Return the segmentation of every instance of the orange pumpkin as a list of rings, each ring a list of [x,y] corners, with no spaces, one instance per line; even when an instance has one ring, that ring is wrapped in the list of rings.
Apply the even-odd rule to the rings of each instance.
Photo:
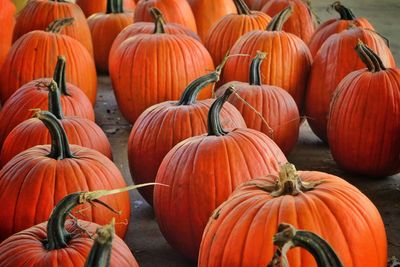
[[[284,155],[273,141],[264,134],[258,131],[246,128],[238,128],[228,132],[222,128],[219,117],[219,112],[233,90],[229,88],[224,95],[216,100],[211,107],[208,114],[208,134],[189,138],[179,143],[165,156],[157,173],[156,182],[168,185],[170,187],[154,187],[154,207],[156,218],[162,233],[171,246],[190,259],[195,260],[197,259],[202,234],[209,218],[216,207],[226,200],[234,189],[243,182],[263,174],[276,172],[280,163],[285,163],[286,159]]]
[[[14,17],[16,9],[12,2],[9,0],[0,0],[0,23],[1,27],[0,32],[0,69],[11,47],[12,41],[12,37],[15,24],[15,19]]]
[[[96,13],[106,12],[107,6],[107,0],[95,0],[97,1],[91,0],[76,0],[76,4],[80,6],[86,17],[88,17]],[[135,7],[136,7],[136,1],[132,0],[123,0],[123,7],[126,11],[130,11],[133,12]]]
[[[255,179],[242,185],[230,196],[228,200],[216,209],[210,219],[203,235],[199,259],[199,267],[224,266],[237,267],[242,266],[265,267],[272,258],[274,252],[273,237],[278,225],[283,222],[291,224],[298,228],[314,232],[324,238],[331,245],[346,267],[359,266],[371,266],[382,267],[387,266],[387,246],[385,229],[380,214],[372,202],[355,187],[336,176],[320,172],[310,171],[297,171],[293,165],[289,164],[283,166],[278,179],[270,175],[261,179]],[[303,266],[312,267],[317,266],[313,256],[303,249],[291,250],[287,255],[288,261],[291,267],[298,267]]]
[[[2,104],[20,87],[26,83],[38,78],[52,76],[53,68],[57,60],[57,55],[65,55],[68,62],[66,69],[67,80],[82,89],[94,105],[96,100],[97,80],[95,65],[92,57],[84,46],[78,41],[66,35],[60,34],[61,28],[74,23],[72,18],[63,19],[57,20],[50,24],[46,31],[33,31],[26,34],[19,39],[14,44],[8,55],[0,73],[0,99]]]

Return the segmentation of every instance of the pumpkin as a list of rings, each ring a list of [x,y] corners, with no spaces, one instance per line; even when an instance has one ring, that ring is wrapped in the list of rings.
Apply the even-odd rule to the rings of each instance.
[[[215,71],[199,78],[189,84],[183,93],[179,101],[168,101],[153,106],[147,109],[136,121],[129,136],[128,147],[128,156],[131,175],[135,184],[154,182],[157,174],[157,171],[165,155],[178,143],[190,137],[200,135],[207,132],[207,117],[208,111],[213,101],[212,99],[197,101],[197,96],[202,89],[210,84],[218,81],[222,66]],[[221,111],[222,125],[225,128],[245,128],[246,125],[240,113],[231,105],[228,102]],[[153,188],[145,188],[138,189],[148,203],[152,204],[153,200]]]
[[[305,104],[305,112],[310,126],[314,133],[323,141],[327,142],[327,121],[330,103],[334,91],[343,78],[351,72],[366,67],[354,51],[354,47],[357,43],[357,40],[361,40],[377,53],[381,58],[385,65],[389,67],[395,66],[394,60],[389,48],[387,46],[384,39],[374,31],[357,27],[352,28],[333,35],[327,39],[314,58],[309,80]]]
[[[353,12],[348,8],[344,6],[338,1],[337,1],[332,4],[332,8],[340,14],[340,18],[328,20],[319,26],[313,35],[308,45],[309,45],[310,51],[313,57],[315,56],[322,45],[331,35],[341,32],[348,29],[352,25],[369,29],[374,30],[374,28],[367,19],[355,16]]]
[[[238,39],[244,34],[253,30],[262,30],[266,28],[271,19],[270,17],[261,12],[255,11],[251,11],[244,2],[243,0],[234,0],[238,13],[236,14],[228,14],[222,18],[212,26],[208,32],[207,37],[205,40],[205,45],[213,58],[215,64],[219,64]]]
[[[15,20],[14,16],[16,11],[15,7],[10,0],[0,0],[0,23],[1,27],[0,34],[0,69],[5,59],[7,54],[11,47],[13,30],[14,30]]]
[[[305,43],[309,42],[315,30],[313,18],[312,13],[308,5],[302,0],[271,0],[266,3],[261,10],[267,14],[272,17],[276,15],[284,9],[291,5],[293,12],[284,25],[282,29],[287,32],[292,33],[302,39]]]
[[[298,139],[300,123],[300,115],[296,103],[289,93],[279,87],[267,85],[262,85],[261,81],[262,79],[260,71],[261,64],[267,55],[262,52],[258,52],[256,57],[254,58],[250,67],[249,79],[249,83],[239,82],[231,82],[224,85],[217,90],[216,95],[221,95],[233,84],[239,97],[235,94],[230,97],[228,101],[238,109],[242,115],[248,127],[262,132],[269,136],[280,148],[287,156],[295,145]]]
[[[107,1],[109,0],[95,0],[97,1],[89,0],[76,0],[76,4],[80,6],[86,17],[90,17],[92,15],[96,13],[102,13],[106,12],[107,8]],[[133,12],[136,6],[136,4],[134,0],[122,0],[123,2],[123,6],[124,10],[128,11]]]
[[[297,171],[292,164],[286,164],[282,166],[279,178],[269,175],[260,179],[254,179],[242,185],[230,196],[228,200],[218,207],[211,216],[203,235],[199,259],[199,267],[214,266],[229,266],[233,267],[244,266],[265,267],[271,259],[274,253],[273,236],[278,225],[284,222],[291,224],[297,228],[313,232],[324,238],[331,245],[346,267],[359,266],[369,266],[384,267],[387,263],[387,246],[385,229],[380,214],[372,202],[355,187],[336,176],[316,171]],[[311,254],[304,250],[292,250],[287,255],[288,261],[291,267],[298,267],[303,266],[312,267],[317,266]]]
[[[107,0],[107,8],[106,13],[98,13],[93,15],[88,18],[88,22],[93,41],[94,49],[94,57],[97,68],[99,72],[106,73],[108,72],[108,62],[110,50],[114,40],[123,29],[129,25],[133,23],[133,18],[131,13],[124,12],[122,4],[122,0]]]
[[[141,113],[151,106],[155,104],[169,100],[177,100],[188,83],[198,77],[205,74],[214,68],[211,56],[201,43],[186,35],[175,35],[166,33],[161,22],[156,27],[153,34],[143,34],[137,35],[126,40],[120,45],[110,57],[110,63],[109,67],[111,80],[119,107],[123,115],[129,122],[134,123]],[[199,95],[201,99],[208,98],[211,94],[210,87]]]
[[[6,164],[0,171],[0,200],[6,205],[0,211],[0,241],[15,233],[47,220],[47,219],[56,203],[69,193],[81,191],[105,189],[109,190],[122,187],[126,185],[121,173],[111,160],[99,152],[91,149],[75,145],[69,145],[66,134],[61,124],[54,115],[46,111],[36,112],[36,117],[43,121],[51,135],[51,145],[40,145],[21,152]],[[116,217],[118,221],[129,222],[130,214],[130,203],[128,193],[111,196],[108,202],[111,206],[121,210],[121,214],[114,214],[90,208],[83,210],[75,216],[78,218],[88,220],[99,224],[103,224],[110,221],[112,217]],[[127,230],[128,224],[118,224],[115,231],[120,237],[124,237]],[[41,207],[27,210],[26,205],[33,207]]]
[[[236,128],[229,132],[222,128],[219,116],[220,111],[234,89],[230,88],[212,104],[208,114],[208,134],[198,136],[187,139],[177,144],[164,158],[157,173],[156,182],[170,186],[161,188],[154,187],[154,209],[157,221],[162,233],[171,246],[188,258],[193,260],[197,259],[202,233],[214,209],[229,197],[230,193],[240,184],[245,181],[263,174],[278,171],[279,163],[286,163],[286,158],[274,142],[261,132],[246,128]]]
[[[250,57],[234,57],[229,60],[226,65],[223,72],[223,82],[236,81],[240,81],[247,82],[249,78],[248,75],[248,70],[251,64],[251,57],[254,57],[259,50],[269,54],[261,68],[261,74],[263,78],[260,84],[265,84],[277,86],[286,90],[295,100],[300,112],[302,111],[304,97],[308,76],[311,66],[311,56],[307,45],[299,38],[293,34],[282,31],[282,26],[292,12],[290,6],[274,17],[268,26],[266,31],[259,30],[250,32],[241,37],[235,44],[230,51],[230,55],[241,54],[248,54]]]
[[[193,32],[197,33],[196,21],[190,6],[186,0],[140,0],[137,4],[134,15],[134,22],[149,22],[153,21],[153,17],[149,12],[150,7],[155,7],[163,13],[165,18],[168,22],[172,22],[180,24],[187,27],[193,31]]]
[[[90,55],[93,55],[93,47],[90,32],[86,18],[81,9],[75,4],[65,0],[30,0],[27,4],[18,14],[13,36],[13,42],[16,42],[20,37],[29,32],[37,30],[45,30],[51,22],[56,20],[70,17],[74,18],[74,23],[68,27],[61,28],[61,33],[69,36],[77,40],[89,51]]]
[[[400,172],[400,163],[399,159],[400,149],[400,141],[398,137],[400,133],[400,123],[398,119],[400,115],[400,68],[386,68],[380,57],[364,44],[360,42],[356,48],[360,58],[368,68],[352,72],[346,76],[338,86],[334,94],[328,119],[328,138],[332,154],[338,165],[348,171],[368,176],[386,176]]]
[[[48,101],[49,90],[47,85],[51,82],[51,78],[40,78],[42,79],[35,80],[26,84],[16,91],[8,100],[2,108],[0,112],[0,146],[1,148],[5,139],[12,130],[19,124],[32,117],[32,109],[39,109],[46,110],[49,104]],[[81,89],[69,83],[66,83],[66,62],[65,57],[59,55],[54,73],[53,78],[57,83],[57,87],[60,91],[61,103],[62,110],[66,116],[76,116],[88,119],[94,121],[95,117],[93,108],[91,102],[82,91]]]
[[[70,267],[83,266],[90,252],[93,245],[97,243],[92,238],[96,232],[99,239],[102,235],[101,231],[97,230],[100,226],[92,222],[70,219],[66,219],[81,205],[87,206],[92,202],[101,202],[97,198],[98,192],[81,192],[68,195],[59,202],[52,212],[48,222],[41,223],[11,236],[0,244],[0,258],[3,267],[24,266],[34,266]],[[138,264],[127,246],[120,237],[115,236],[112,245],[110,263],[110,267],[138,267]],[[101,209],[97,207],[96,211],[102,213]]]
[[[207,35],[211,27],[224,16],[237,13],[236,7],[232,0],[215,0],[211,1],[207,0],[190,0],[189,3],[193,11],[196,21],[197,28],[197,32],[201,39],[201,40],[205,41]]]
[[[0,99],[2,104],[20,87],[26,83],[38,78],[52,76],[53,68],[57,60],[56,55],[65,55],[68,62],[66,69],[67,80],[82,89],[94,105],[96,99],[97,81],[95,65],[92,57],[84,46],[76,40],[66,35],[60,34],[60,30],[64,27],[73,23],[71,18],[57,20],[50,24],[46,31],[33,31],[26,34],[19,39],[12,47],[1,70],[0,81]]]

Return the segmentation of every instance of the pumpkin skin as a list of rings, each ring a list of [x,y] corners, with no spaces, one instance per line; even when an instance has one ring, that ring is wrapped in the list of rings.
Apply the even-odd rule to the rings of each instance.
[[[223,59],[226,54],[232,47],[238,39],[246,33],[255,30],[264,30],[272,19],[268,16],[261,12],[251,11],[242,0],[233,0],[236,6],[239,14],[229,14],[223,17],[211,27],[205,40],[205,45],[213,58],[215,64],[219,64]]]
[[[348,29],[352,25],[373,30],[374,28],[367,19],[359,17],[355,17],[352,11],[344,6],[338,1],[331,6],[340,14],[340,18],[328,20],[320,25],[315,32],[312,37],[308,45],[309,45],[310,51],[313,57],[315,56],[322,45],[331,35],[341,32]]]
[[[392,55],[384,40],[375,32],[361,28],[356,27],[333,35],[327,39],[315,57],[312,67],[308,84],[306,99],[306,113],[310,127],[317,136],[323,141],[327,142],[327,121],[330,103],[334,92],[336,88],[343,78],[351,72],[366,67],[354,51],[354,48],[358,40],[361,40],[379,55],[386,66],[391,67],[396,65]]]
[[[398,137],[400,133],[400,123],[398,119],[400,115],[400,70],[396,68],[385,68],[378,56],[363,44],[357,45],[358,53],[363,53],[361,59],[365,62],[365,58],[381,64],[366,63],[369,68],[352,72],[344,78],[337,88],[332,99],[328,122],[328,138],[333,157],[339,166],[348,171],[369,176],[380,177],[391,175],[399,172],[400,168],[399,156],[400,152],[400,141]],[[363,51],[369,49],[367,53]]]
[[[137,4],[134,15],[134,22],[149,22],[153,21],[152,15],[148,12],[151,7],[155,7],[163,13],[165,18],[168,22],[172,22],[180,24],[187,27],[193,31],[193,32],[197,33],[196,21],[191,8],[186,0],[140,0]]]
[[[84,13],[86,17],[90,17],[92,15],[96,13],[106,12],[107,6],[107,0],[95,0],[97,1],[89,0],[76,0],[76,4],[81,8]],[[131,0],[123,0],[123,6],[126,11],[130,11],[133,12],[136,6],[136,5],[135,1]]]
[[[1,27],[0,34],[0,69],[12,44],[12,37],[15,24],[15,20],[14,16],[16,11],[15,7],[10,0],[0,0],[0,23]]]
[[[208,126],[209,130],[207,135],[196,136],[185,140],[176,145],[164,158],[157,173],[156,182],[165,184],[170,186],[164,188],[154,187],[154,211],[161,231],[168,243],[186,257],[192,260],[197,260],[201,237],[208,220],[214,209],[229,197],[230,193],[241,183],[264,173],[273,173],[278,170],[279,163],[286,163],[286,158],[274,142],[261,132],[246,128],[238,128],[228,132],[224,131],[217,120],[215,108],[228,98],[232,90],[227,90],[223,97],[218,98],[210,109]]]
[[[37,30],[45,30],[52,21],[59,19],[73,17],[75,22],[71,25],[62,29],[61,33],[69,36],[79,41],[88,51],[93,56],[93,47],[90,32],[86,18],[81,9],[75,4],[64,0],[60,1],[48,0],[30,0],[27,4],[18,14],[13,36],[13,42],[16,42],[20,37],[29,32]]]
[[[263,12],[267,14],[272,17],[274,16],[289,6],[292,6],[293,10],[293,13],[283,26],[283,30],[287,32],[292,33],[302,39],[305,43],[309,42],[315,30],[312,14],[307,4],[302,0],[271,0],[266,3],[261,10]]]
[[[246,0],[247,5],[248,5],[251,10],[261,10],[263,7],[268,1],[269,0]]]
[[[141,184],[155,181],[158,169],[165,155],[177,144],[187,138],[207,133],[207,115],[213,101],[212,99],[196,101],[196,96],[202,88],[206,87],[210,83],[217,82],[219,78],[219,70],[199,78],[191,83],[186,89],[179,101],[168,101],[152,106],[142,113],[135,123],[130,134],[128,144],[128,156],[131,175],[135,184]],[[246,128],[246,124],[237,109],[228,103],[221,109],[222,126],[227,129],[236,128]],[[151,206],[153,202],[153,188],[148,188],[145,187],[137,189]]]
[[[0,81],[0,99],[2,104],[20,87],[26,83],[39,78],[52,76],[53,70],[53,66],[56,65],[57,55],[64,55],[68,63],[66,70],[67,81],[79,87],[88,97],[93,105],[96,101],[97,79],[95,65],[92,57],[84,46],[78,41],[68,36],[57,33],[41,31],[34,31],[26,34],[19,39],[12,47],[1,70]]]
[[[387,263],[387,250],[386,235],[383,223],[378,211],[371,201],[356,188],[339,177],[320,172],[308,171],[299,171],[298,175],[303,183],[323,182],[314,186],[312,190],[293,195],[272,196],[269,191],[276,188],[276,179],[270,176],[260,179],[255,179],[242,185],[214,213],[210,219],[203,236],[199,259],[199,267],[224,266],[246,266],[265,267],[274,254],[273,236],[279,224],[283,222],[291,224],[297,228],[311,231],[323,237],[333,248],[345,266],[371,266],[384,267]],[[317,266],[312,255],[304,250],[290,250],[287,255],[290,265],[294,267],[307,266]]]

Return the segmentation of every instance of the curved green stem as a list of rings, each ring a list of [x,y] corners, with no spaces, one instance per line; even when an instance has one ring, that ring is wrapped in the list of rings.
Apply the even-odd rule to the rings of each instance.
[[[369,71],[374,72],[378,72],[383,70],[387,70],[379,56],[360,40],[356,46],[355,49],[358,54],[360,58],[366,65]]]
[[[66,58],[63,56],[58,56],[58,58],[57,62],[53,76],[53,80],[56,82],[59,89],[63,95],[71,96],[70,95],[68,91],[66,79]]]
[[[75,19],[71,17],[69,18],[63,18],[55,20],[49,24],[45,31],[47,32],[56,33],[60,33],[63,28],[67,26],[72,25]]]
[[[352,11],[341,4],[340,1],[337,1],[332,4],[332,8],[334,8],[340,15],[340,20],[352,20],[356,19],[356,17]]]
[[[210,108],[208,115],[208,136],[222,136],[227,134],[228,132],[223,129],[221,124],[220,117],[220,113],[223,107],[223,106],[228,99],[230,95],[234,92],[234,87],[230,86],[225,92],[223,95],[216,99]]]
[[[267,29],[269,31],[282,31],[283,26],[284,24],[289,18],[292,15],[293,11],[292,6],[289,6],[273,17],[272,21],[268,24]]]
[[[250,68],[249,77],[249,84],[252,85],[256,85],[260,86],[262,85],[261,70],[261,65],[267,54],[263,52],[259,51],[257,51],[256,57],[252,60]]]
[[[106,14],[109,14],[113,13],[115,14],[122,13],[124,12],[123,7],[123,0],[107,0],[107,5]]]
[[[165,23],[165,21],[162,12],[158,9],[154,7],[150,8],[150,13],[152,14],[155,24],[155,28],[153,34],[161,34],[165,33],[165,27],[164,29]]]
[[[58,120],[62,120],[64,117],[64,115],[62,111],[61,98],[60,90],[59,90],[55,81],[51,81],[48,87],[49,92],[48,101],[48,111],[50,111]]]
[[[112,223],[96,230],[97,236],[91,249],[84,266],[87,267],[109,267],[110,265],[111,256],[112,248],[112,244],[115,232],[114,227],[115,220],[113,219]]]
[[[251,15],[251,11],[250,10],[246,4],[243,0],[234,0],[234,3],[237,9],[238,14],[241,15]]]

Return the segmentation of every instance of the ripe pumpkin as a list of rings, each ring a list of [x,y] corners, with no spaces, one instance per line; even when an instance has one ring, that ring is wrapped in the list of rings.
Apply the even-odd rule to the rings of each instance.
[[[68,27],[64,27],[61,31],[61,33],[69,36],[77,40],[89,51],[90,55],[93,55],[93,47],[90,32],[86,18],[81,9],[75,4],[65,0],[30,0],[27,4],[18,14],[13,36],[13,42],[16,42],[20,37],[29,32],[37,30],[45,30],[51,22],[56,20],[70,17],[74,18],[74,23]]]
[[[179,101],[168,101],[153,106],[147,109],[136,121],[131,132],[128,143],[128,156],[131,175],[135,184],[141,184],[155,181],[158,169],[165,155],[177,144],[187,138],[203,134],[207,132],[207,117],[208,111],[213,101],[212,99],[197,101],[197,96],[201,90],[209,85],[218,81],[221,68],[217,68],[217,70],[213,72],[201,77],[190,83],[183,93]],[[227,103],[221,111],[222,126],[225,128],[246,128],[246,125],[242,117],[235,107]],[[145,187],[138,189],[148,203],[152,204],[153,200],[153,188]]]
[[[3,267],[26,266],[37,266],[68,267],[84,266],[86,258],[90,253],[92,247],[96,242],[92,237],[97,232],[98,238],[102,236],[99,230],[100,225],[87,221],[67,219],[68,216],[81,205],[87,206],[92,202],[100,202],[94,195],[99,192],[82,192],[70,194],[59,202],[52,212],[48,222],[41,223],[30,228],[13,235],[0,244],[0,258]],[[121,238],[115,236],[112,241],[110,264],[111,267],[139,267],[128,247]],[[102,212],[100,208],[96,208],[96,212]]]
[[[191,8],[186,0],[140,0],[137,4],[134,15],[134,22],[149,22],[153,21],[153,17],[149,12],[150,7],[155,7],[163,13],[165,18],[168,22],[172,22],[180,24],[187,27],[193,31],[193,32],[197,33],[196,21]]]
[[[228,14],[222,18],[212,26],[208,32],[207,37],[205,40],[205,45],[213,58],[215,64],[219,64],[223,59],[226,54],[232,47],[238,39],[246,33],[255,30],[262,30],[266,28],[271,19],[269,16],[261,12],[255,11],[251,11],[247,6],[243,0],[234,0],[238,14]]]
[[[395,65],[393,57],[383,38],[373,31],[357,27],[352,28],[333,35],[327,39],[315,57],[312,67],[308,84],[306,99],[306,114],[311,128],[316,135],[323,141],[327,141],[327,121],[330,103],[335,89],[345,76],[354,71],[365,67],[365,65],[359,57],[354,52],[354,48],[358,40],[361,40],[379,55],[386,66],[391,67]]]
[[[298,139],[300,123],[300,115],[296,103],[289,93],[279,87],[267,85],[262,85],[261,80],[262,79],[260,71],[262,61],[266,58],[266,54],[262,52],[258,52],[256,57],[254,58],[250,67],[249,76],[249,83],[239,82],[231,82],[224,85],[217,90],[216,95],[221,95],[233,84],[240,98],[236,95],[232,95],[228,101],[238,109],[242,115],[248,127],[262,132],[269,136],[287,156],[295,145]],[[262,115],[262,119],[254,110],[254,109]],[[251,107],[244,103],[243,100],[250,104]]]
[[[52,78],[40,78],[42,79],[35,80],[26,84],[16,91],[8,100],[2,108],[0,112],[0,147],[2,147],[4,140],[13,129],[19,124],[32,117],[32,109],[39,109],[46,110],[49,105],[48,99],[49,89],[47,85],[51,82]],[[76,116],[94,121],[95,117],[93,107],[91,103],[81,89],[69,83],[66,83],[66,67],[65,69],[66,61],[63,56],[59,56],[57,62],[54,73],[53,80],[57,82],[57,88],[60,88],[61,106],[63,111],[66,116]]]
[[[360,17],[356,17],[352,11],[348,8],[344,6],[338,1],[337,1],[332,4],[332,8],[340,14],[340,18],[328,20],[319,26],[312,37],[308,45],[309,45],[310,51],[314,58],[320,48],[327,39],[332,35],[343,31],[348,29],[352,25],[373,30],[374,28],[367,19]]]
[[[74,22],[71,18],[57,20],[50,24],[46,31],[33,31],[26,34],[19,39],[12,47],[1,70],[0,81],[0,99],[2,104],[20,87],[26,83],[38,78],[52,76],[53,68],[57,60],[56,55],[65,55],[68,62],[66,69],[67,80],[82,89],[94,105],[96,99],[97,81],[95,65],[92,57],[87,50],[80,42],[66,35],[60,34],[60,30],[64,27]]]
[[[122,4],[122,0],[107,0],[107,8],[106,13],[100,13],[94,14],[87,19],[92,37],[93,41],[94,51],[94,57],[97,68],[99,72],[106,73],[108,72],[108,62],[110,50],[114,40],[123,29],[129,25],[133,23],[133,18],[132,13],[124,12]]]
[[[0,23],[1,27],[0,32],[0,69],[11,47],[12,41],[12,36],[15,24],[15,19],[14,17],[16,9],[10,0],[0,0]]]
[[[247,82],[249,79],[248,72],[251,62],[251,58],[256,56],[257,51],[267,52],[268,56],[261,68],[261,74],[263,78],[261,83],[280,87],[286,90],[294,99],[301,113],[303,102],[309,71],[311,66],[311,56],[307,45],[299,38],[293,34],[282,31],[282,26],[289,17],[292,11],[290,7],[284,10],[273,18],[265,32],[259,30],[250,32],[241,37],[234,45],[230,52],[231,55],[240,54],[247,54],[251,57],[233,57],[227,63],[223,73],[223,79],[224,83],[231,81],[240,81]]]
[[[179,35],[167,34],[162,24],[158,24],[153,34],[141,34],[128,39],[123,42],[110,57],[110,75],[119,107],[123,115],[129,122],[134,123],[141,113],[149,107],[155,104],[169,100],[177,100],[189,82],[200,76],[205,74],[214,68],[211,56],[201,43],[186,35]],[[199,97],[202,99],[207,98],[211,96],[210,88],[203,90]]]
[[[333,157],[340,167],[352,172],[370,176],[387,176],[400,172],[399,156],[400,152],[400,123],[398,119],[400,115],[400,68],[386,68],[380,57],[364,44],[360,43],[355,47],[360,58],[368,68],[352,72],[344,78],[337,88],[332,99],[328,122],[328,138]]]
[[[102,13],[106,12],[107,8],[107,0],[95,0],[97,1],[89,0],[76,0],[76,4],[80,6],[86,17],[90,17],[92,15],[96,13]],[[123,6],[124,10],[133,12],[136,6],[136,4],[134,0],[123,0]]]
[[[278,180],[270,175],[261,179],[254,179],[242,185],[230,196],[228,200],[216,209],[210,219],[203,235],[199,259],[199,267],[216,266],[229,266],[234,267],[243,266],[266,267],[274,252],[273,235],[279,224],[283,222],[289,223],[298,228],[314,232],[324,238],[331,245],[346,267],[359,266],[369,266],[384,267],[387,263],[387,246],[385,229],[380,214],[372,202],[355,187],[336,176],[320,172],[310,171],[297,171],[292,164],[287,164],[282,167]],[[312,267],[317,266],[311,254],[303,250],[293,250],[287,254],[290,267],[298,267],[303,266]]]
[[[246,128],[237,128],[229,132],[222,128],[219,116],[219,112],[234,89],[230,88],[212,104],[208,114],[208,134],[189,138],[179,143],[165,156],[157,173],[156,182],[168,185],[170,187],[154,187],[154,210],[161,231],[169,244],[191,260],[197,259],[202,233],[214,209],[229,197],[230,193],[241,183],[265,173],[273,173],[278,171],[278,165],[286,162],[286,158],[274,142],[261,132]]]
[[[287,32],[292,33],[302,39],[305,43],[309,42],[315,30],[313,18],[312,13],[308,5],[302,0],[271,0],[266,3],[261,10],[263,12],[267,14],[272,17],[276,15],[284,9],[291,5],[293,12],[292,14],[285,23],[282,29]]]

